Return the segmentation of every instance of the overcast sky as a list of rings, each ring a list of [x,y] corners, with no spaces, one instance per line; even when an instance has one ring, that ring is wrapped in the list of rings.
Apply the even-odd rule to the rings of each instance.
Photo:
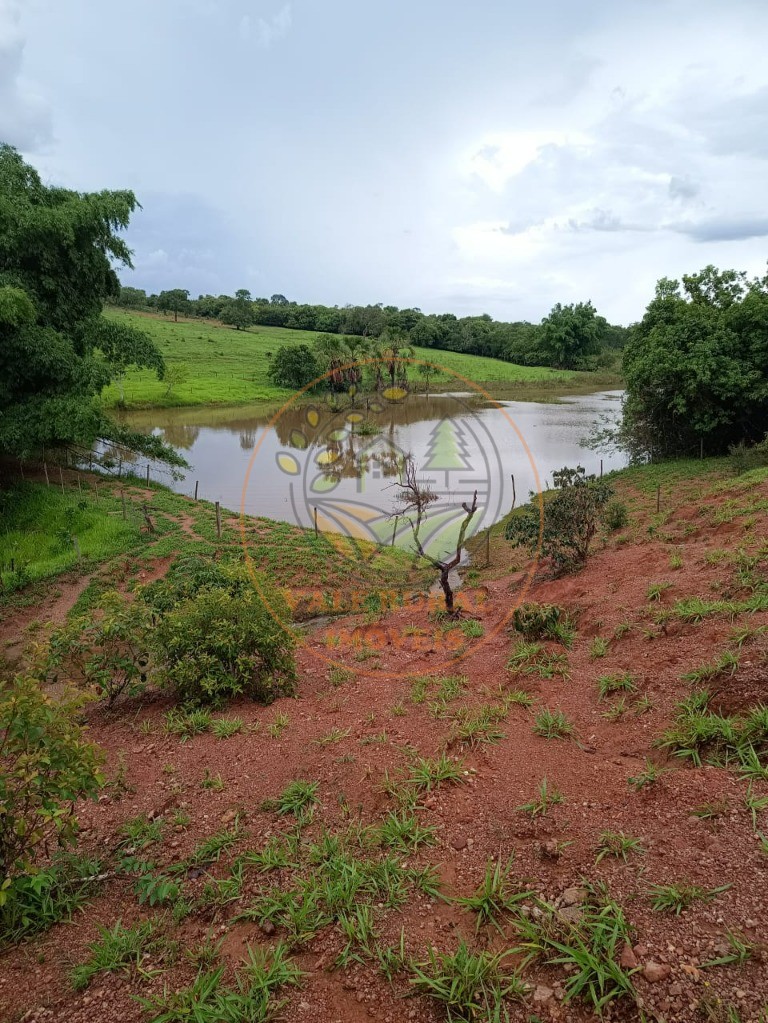
[[[247,286],[255,296],[280,292],[295,300],[333,304],[382,302],[462,315],[486,311],[498,318],[539,320],[555,302],[590,300],[614,323],[639,319],[659,276],[678,276],[712,263],[762,273],[768,256],[768,4],[763,0],[541,0],[537,3],[504,0],[161,0],[0,0],[0,138],[17,146],[48,180],[78,189],[133,188],[142,204],[128,233],[137,268],[124,281],[154,291],[174,286],[218,294]]]

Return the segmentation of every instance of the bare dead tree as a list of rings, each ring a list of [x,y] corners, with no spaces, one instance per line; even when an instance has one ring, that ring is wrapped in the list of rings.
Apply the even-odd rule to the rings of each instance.
[[[438,559],[425,551],[420,537],[420,533],[430,505],[438,500],[438,496],[425,484],[418,480],[416,466],[412,456],[408,454],[404,461],[401,481],[392,485],[399,488],[394,516],[404,518],[410,525],[416,549],[419,555],[433,566],[439,574],[439,582],[444,595],[446,611],[454,614],[454,595],[449,579],[449,573],[460,564],[467,529],[477,509],[477,493],[475,489],[471,505],[462,501],[462,508],[466,514],[460,526],[455,552],[450,559]]]

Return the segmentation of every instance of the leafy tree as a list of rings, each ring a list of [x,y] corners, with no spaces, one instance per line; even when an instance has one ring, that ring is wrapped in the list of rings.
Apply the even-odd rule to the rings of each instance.
[[[102,303],[119,295],[119,282],[112,264],[130,265],[130,252],[117,232],[126,227],[137,201],[131,192],[79,193],[43,184],[35,170],[12,148],[3,144],[0,148],[0,452],[22,455],[41,448],[68,445],[91,446],[96,439],[121,443],[133,449],[181,464],[182,460],[156,438],[123,430],[103,414],[97,398],[103,388],[129,365],[152,367],[161,377],[164,371],[163,359],[149,338],[140,331],[111,323],[101,316]]]
[[[99,768],[101,757],[98,748],[86,741],[83,728],[76,721],[82,702],[58,695],[54,699],[45,695],[38,679],[19,675],[13,680],[0,681],[0,905],[4,904],[15,878],[33,869],[37,849],[54,838],[64,845],[77,833],[73,806],[77,799],[95,796],[102,782]]]
[[[598,316],[591,302],[563,306],[559,302],[555,305],[549,315],[542,320],[539,341],[539,346],[554,367],[566,369],[587,368],[589,357],[598,354],[605,339],[608,326],[607,321],[602,317]]]
[[[288,299],[284,295],[280,294],[273,294],[269,300],[270,304],[275,305],[289,305]]]
[[[624,352],[626,395],[620,438],[635,455],[654,453],[661,456],[695,453],[702,441],[708,453],[724,453],[732,443],[760,441],[768,424],[768,277],[748,279],[746,273],[710,267],[677,281],[662,278],[641,322],[633,328]]]
[[[187,381],[190,374],[189,367],[184,363],[173,363],[167,367],[164,380],[166,384],[166,389],[165,396],[169,397],[173,390]]]
[[[225,324],[233,326],[238,330],[246,329],[256,321],[250,292],[245,289],[239,289],[236,293],[234,299],[227,301],[220,311],[220,320]]]
[[[606,481],[587,476],[583,467],[579,466],[574,469],[566,467],[553,473],[555,492],[545,503],[542,525],[539,502],[532,493],[532,502],[510,518],[506,527],[505,535],[515,546],[524,545],[534,549],[540,545],[541,556],[551,559],[555,574],[577,570],[586,560],[605,507],[614,491]]]
[[[275,385],[296,390],[300,389],[310,383],[321,375],[321,370],[314,354],[310,348],[304,345],[282,346],[277,350],[272,358],[268,371],[269,377]]]
[[[165,312],[173,312],[174,316],[174,322],[178,322],[178,313],[187,310],[189,305],[189,291],[185,289],[171,289],[169,290],[161,291],[158,296],[156,305],[159,310]]]
[[[359,383],[362,375],[360,367],[355,364],[356,356],[346,337],[332,334],[319,335],[315,342],[314,351],[320,373],[326,375],[329,386],[334,390],[346,391],[351,386]]]
[[[118,296],[114,304],[124,308],[145,308],[147,305],[147,296],[145,290],[126,286],[121,286]]]

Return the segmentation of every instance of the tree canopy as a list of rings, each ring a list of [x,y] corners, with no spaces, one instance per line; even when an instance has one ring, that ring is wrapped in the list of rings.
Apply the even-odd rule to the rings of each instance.
[[[559,302],[555,305],[549,315],[542,320],[539,342],[539,347],[550,365],[564,369],[580,369],[587,368],[589,358],[598,354],[603,346],[607,334],[608,324],[604,318],[598,315],[591,302],[563,306]]]
[[[662,278],[641,322],[633,328],[624,355],[627,396],[622,434],[636,454],[681,455],[697,451],[702,441],[708,454],[725,452],[732,443],[759,441],[768,431],[768,277],[749,279],[744,271],[720,271],[712,265],[679,281]]]
[[[120,427],[103,414],[98,397],[103,388],[129,366],[149,367],[162,376],[165,363],[149,337],[139,331],[110,323],[100,315],[104,301],[117,295],[120,285],[113,264],[130,266],[130,252],[117,232],[125,228],[138,202],[131,191],[80,193],[43,184],[37,172],[10,146],[0,144],[0,452],[23,455],[44,447],[75,445],[90,447],[98,439],[116,442],[141,452],[180,463],[180,459],[156,438],[131,433]]]

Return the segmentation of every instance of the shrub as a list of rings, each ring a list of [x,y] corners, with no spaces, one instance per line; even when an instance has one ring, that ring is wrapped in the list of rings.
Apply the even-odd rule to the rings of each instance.
[[[109,592],[103,596],[97,617],[77,618],[54,632],[51,638],[48,668],[57,678],[60,670],[68,679],[80,686],[94,687],[105,699],[110,707],[121,695],[132,696],[142,692],[147,682],[150,613],[146,606],[138,602],[127,602],[118,592]]]
[[[84,731],[75,718],[81,702],[68,697],[51,700],[44,695],[37,680],[26,676],[18,676],[10,681],[0,681],[0,871],[0,904],[4,903],[14,879],[32,869],[37,847],[55,837],[63,845],[74,837],[76,829],[73,807],[77,799],[95,795],[103,780],[99,770],[100,750],[85,739]]]
[[[580,466],[574,469],[564,468],[553,473],[556,491],[545,503],[542,527],[538,503],[530,504],[507,522],[505,535],[515,546],[524,545],[535,548],[540,544],[540,554],[550,560],[556,574],[575,570],[585,563],[600,520],[601,513],[614,491],[606,482],[586,475],[584,468]]]
[[[616,531],[625,527],[629,522],[628,510],[625,504],[616,498],[607,503],[603,517],[603,520],[608,530],[612,531]]]
[[[513,613],[513,627],[527,639],[531,640],[548,639],[556,640],[567,646],[571,645],[574,632],[573,626],[566,611],[556,605],[529,602],[521,604]]]
[[[160,619],[153,636],[162,681],[173,689],[181,700],[188,703],[217,705],[240,694],[246,694],[264,703],[271,703],[276,697],[292,693],[295,668],[292,636],[278,623],[258,595],[253,590],[232,594],[223,589],[204,589],[191,598],[182,601]]]
[[[768,434],[762,441],[750,446],[746,445],[743,441],[729,448],[729,459],[732,467],[737,474],[741,474],[757,468],[768,466]]]

